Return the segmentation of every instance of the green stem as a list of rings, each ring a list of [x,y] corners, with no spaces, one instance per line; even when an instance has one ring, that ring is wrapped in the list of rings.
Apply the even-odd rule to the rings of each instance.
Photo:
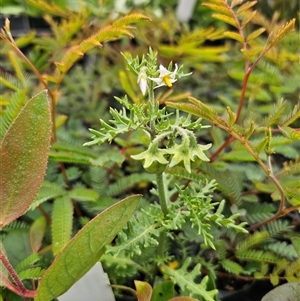
[[[166,199],[164,187],[163,173],[157,173],[156,176],[156,181],[158,190],[158,194],[161,207],[162,211],[165,217],[168,213],[168,211]]]

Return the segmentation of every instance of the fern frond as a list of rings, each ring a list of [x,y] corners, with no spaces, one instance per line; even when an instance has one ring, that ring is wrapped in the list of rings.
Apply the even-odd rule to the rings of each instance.
[[[0,84],[1,84],[6,87],[12,90],[17,91],[21,89],[22,88],[22,84],[18,78],[9,73],[4,71],[5,70],[0,69]]]
[[[77,201],[84,201],[82,202],[89,201],[93,201],[95,202],[99,197],[99,196],[98,192],[92,189],[90,189],[82,187],[76,187],[69,191],[68,192],[69,197]]]
[[[294,275],[300,271],[300,258],[297,259],[297,260],[293,262],[288,266],[286,267],[285,272],[286,270],[286,275],[289,276],[290,276]]]
[[[127,15],[113,22],[112,26],[117,28],[126,26],[133,23],[136,23],[142,20],[150,21],[152,20],[148,17],[142,14],[137,13],[134,13]],[[130,28],[132,28],[131,26]]]
[[[271,222],[267,224],[262,227],[262,231],[266,231],[269,233],[270,237],[275,237],[279,235],[280,234],[290,231],[292,228],[292,227],[288,220],[281,219],[277,219],[277,220]]]
[[[54,2],[53,1],[49,2],[41,0],[28,0],[30,3],[40,9],[46,14],[46,13],[65,18],[69,18],[72,13],[72,12],[67,6],[63,6],[63,7],[58,5]]]
[[[79,59],[86,53],[92,49],[96,46],[102,47],[101,42],[112,41],[125,36],[133,37],[133,36],[130,30],[134,27],[129,27],[128,24],[142,20],[149,20],[149,18],[143,15],[139,14],[132,14],[134,15],[129,15],[121,19],[116,21],[111,25],[106,26],[90,37],[84,40],[77,46],[73,47],[67,51],[61,61],[55,63],[59,71],[64,74],[73,66],[75,62]],[[59,82],[61,79],[62,74],[57,80]]]
[[[276,34],[272,34],[269,36],[269,40],[267,45],[267,49],[269,49],[275,45],[279,42],[290,32],[294,29],[296,19],[294,18],[285,24]]]
[[[181,289],[181,294],[189,294],[189,296],[198,297],[203,297],[207,301],[215,301],[214,297],[218,291],[216,289],[208,291],[207,284],[208,280],[208,276],[205,276],[199,284],[194,281],[199,276],[201,265],[197,264],[191,271],[189,268],[191,262],[191,258],[187,258],[185,262],[183,263],[182,267],[176,270],[172,269],[166,265],[161,265],[162,272],[170,277]]]
[[[29,268],[18,273],[18,277],[19,276],[21,280],[32,279],[38,279],[44,274],[45,270],[40,267],[31,267],[33,268]]]
[[[59,185],[54,183],[51,183],[47,181],[44,181],[37,196],[34,201],[30,206],[29,210],[33,210],[36,208],[41,204],[46,201],[49,200],[59,197],[65,194],[66,193],[63,188]]]
[[[246,215],[241,217],[241,218],[246,221],[250,224],[254,224],[260,222],[269,218],[273,215],[275,211],[275,207],[271,204],[263,203],[261,204],[259,203],[254,205],[250,204],[243,204],[242,208],[246,211]]]
[[[286,100],[281,99],[279,100],[278,100],[276,104],[274,104],[272,109],[268,115],[264,120],[262,123],[265,126],[269,127],[273,125],[278,123],[279,120],[284,113],[286,109],[288,104]]]
[[[68,163],[81,164],[90,165],[91,161],[90,160],[94,158],[90,158],[85,155],[77,154],[72,152],[68,152],[62,151],[58,152],[50,150],[49,159],[56,162],[63,162]]]
[[[246,12],[244,17],[243,18],[241,26],[242,28],[252,20],[255,15],[256,15],[257,11],[250,11],[250,10]]]
[[[234,17],[234,15],[232,11],[225,2],[218,1],[220,2],[218,3],[211,3],[205,2],[201,4],[204,6],[210,8],[210,9],[215,11],[221,13],[230,17]]]
[[[237,41],[241,43],[241,44],[245,42],[244,41],[243,35],[242,37],[239,33],[230,31],[226,31],[222,34],[226,37],[228,37]]]
[[[23,221],[17,220],[15,220],[13,221],[7,225],[2,229],[3,231],[8,230],[9,230],[26,229],[30,227],[31,226],[27,223]]]
[[[39,254],[33,253],[31,254],[19,263],[18,264],[15,268],[15,269],[18,274],[22,271],[32,266],[40,260]]]
[[[220,20],[224,22],[233,26],[238,29],[239,28],[239,24],[238,23],[234,18],[227,15],[221,14],[212,14],[212,17],[218,20]]]
[[[294,122],[295,121],[300,118],[300,101],[298,101],[298,102],[294,107],[292,111],[284,118],[282,123],[281,126],[287,126]]]
[[[219,260],[222,260],[226,258],[227,251],[226,244],[224,240],[219,240],[215,242],[216,252],[217,256]]]
[[[255,39],[267,30],[264,28],[260,28],[252,32],[247,36],[246,41],[249,42]]]
[[[273,264],[276,264],[280,257],[271,252],[259,250],[245,250],[241,252],[238,252],[236,255],[238,259],[246,261],[250,261],[265,262]]]
[[[52,216],[51,230],[52,234],[52,249],[54,256],[67,244],[71,237],[72,232],[73,210],[73,206],[71,200],[68,196],[63,196],[65,197],[57,198],[54,202]]]
[[[13,94],[9,104],[6,109],[3,116],[1,116],[0,121],[1,126],[0,129],[0,139],[2,139],[11,124],[17,116],[22,108],[24,106],[28,99],[27,100],[26,94],[24,90],[19,90],[19,91]]]
[[[285,257],[290,260],[293,260],[299,257],[295,250],[292,244],[287,244],[286,242],[282,242],[278,241],[277,242],[273,242],[269,244],[267,244],[264,248],[269,251],[271,251],[276,254],[282,257]]]
[[[195,182],[199,182],[204,181],[208,178],[202,174],[194,172],[188,173],[184,167],[173,167],[175,168],[168,169],[166,172],[175,176],[182,179],[190,180]]]
[[[253,234],[249,235],[243,240],[237,244],[236,249],[237,253],[243,252],[250,248],[258,245],[265,241],[269,236],[269,233],[267,232],[256,232]]]
[[[263,59],[261,60],[260,60],[257,66],[258,68],[264,72],[264,78],[266,77],[265,81],[268,82],[273,85],[283,85],[284,83],[284,78],[281,72],[278,67],[268,62],[264,59]],[[283,103],[283,100],[279,100],[282,101]]]
[[[248,1],[246,2],[239,7],[236,12],[238,16],[239,15],[243,13],[248,10],[255,5],[256,5],[257,1]]]
[[[227,259],[223,259],[221,262],[222,267],[228,272],[233,274],[238,275],[242,273],[244,269],[241,265],[231,260]]]
[[[148,182],[152,182],[155,178],[153,174],[145,173],[140,173],[138,174],[132,174],[128,176],[123,177],[116,182],[117,183],[110,184],[106,191],[106,195],[111,196],[116,196],[123,192],[140,183],[143,181]]]

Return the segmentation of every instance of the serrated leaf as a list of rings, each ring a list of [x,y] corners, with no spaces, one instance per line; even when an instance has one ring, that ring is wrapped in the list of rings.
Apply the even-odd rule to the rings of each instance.
[[[291,238],[292,244],[293,246],[300,258],[300,238],[298,237],[293,237]]]
[[[238,8],[236,12],[238,15],[244,12],[255,5],[258,2],[256,1],[249,1],[243,4]]]
[[[242,22],[241,26],[243,27],[252,20],[252,18],[256,15],[257,11],[251,11],[250,13],[250,11],[246,13],[242,21]]]
[[[239,27],[239,25],[236,20],[232,17],[226,16],[228,15],[220,14],[213,14],[212,17],[216,19],[220,20],[233,26],[238,29]]]
[[[230,31],[226,31],[222,34],[226,37],[228,37],[237,41],[241,43],[244,43],[244,38],[238,33]]]
[[[175,297],[173,298],[167,301],[199,301],[199,300],[194,298],[188,297]]]
[[[52,213],[52,221],[51,225],[52,235],[52,249],[54,256],[68,243],[71,238],[72,231],[73,213],[73,207],[71,199],[67,196],[60,197],[62,198],[57,198],[54,202]]]
[[[267,30],[264,28],[260,28],[254,31],[249,34],[246,40],[248,41],[246,42],[249,42],[253,40],[263,33],[264,32]]]
[[[300,129],[294,129],[290,127],[284,126],[278,126],[278,128],[280,131],[284,136],[293,140],[300,140]]]
[[[231,17],[233,16],[233,12],[226,6],[228,5],[220,5],[221,3],[216,4],[212,3],[202,3],[203,6],[210,8],[210,9],[221,13],[227,15]]]
[[[82,187],[78,187],[73,189],[68,192],[69,197],[78,201],[96,201],[99,197],[99,195],[97,191],[95,190]]]
[[[290,32],[294,29],[296,19],[294,18],[285,24],[275,35],[273,34],[271,34],[269,38],[268,49],[275,45],[280,41]]]
[[[7,131],[1,143],[0,148],[1,173],[0,176],[0,228],[1,228],[20,216],[27,210],[37,194],[42,183],[46,169],[49,151],[51,136],[51,122],[50,105],[47,96],[47,92],[45,90],[27,102]]]
[[[228,272],[233,274],[237,275],[242,273],[244,269],[242,266],[235,262],[231,260],[227,259],[223,259],[221,262],[222,267]]]
[[[232,9],[233,8],[238,5],[239,5],[244,1],[242,0],[232,0],[231,5]]]
[[[134,283],[136,288],[136,292],[138,300],[139,301],[150,301],[151,299],[152,292],[152,288],[150,284],[146,282],[138,281],[135,280]]]
[[[123,200],[110,207],[98,215],[79,231],[71,240],[67,245],[56,257],[52,264],[44,274],[39,283],[36,295],[35,301],[49,301],[59,296],[65,292],[93,266],[98,261],[105,250],[105,246],[111,242],[115,236],[123,227],[132,215],[141,197],[140,195],[134,195]]]

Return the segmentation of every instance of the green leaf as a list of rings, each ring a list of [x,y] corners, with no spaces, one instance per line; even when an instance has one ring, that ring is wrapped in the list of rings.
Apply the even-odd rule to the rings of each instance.
[[[29,236],[31,248],[33,252],[37,252],[40,248],[42,245],[42,241],[45,234],[47,223],[46,218],[43,216],[41,216],[34,221],[30,228],[30,231]]]
[[[50,105],[47,98],[47,92],[45,90],[27,102],[7,131],[1,143],[0,148],[1,173],[0,178],[0,228],[14,220],[24,213],[28,208],[37,194],[43,180],[47,164],[51,137],[51,122]]]
[[[165,281],[154,287],[152,294],[151,301],[167,301],[174,296],[174,285],[172,281]]]
[[[194,298],[188,297],[177,297],[173,298],[167,301],[199,301],[199,300]]]
[[[52,221],[51,225],[52,235],[52,250],[54,255],[56,255],[69,241],[71,237],[72,231],[73,211],[73,207],[71,199],[67,196],[63,196],[63,197],[56,199],[54,202],[52,214]]]
[[[146,282],[138,281],[134,281],[136,289],[136,293],[137,295],[138,301],[150,301],[152,293],[152,288],[150,284]]]
[[[291,238],[292,244],[293,246],[300,258],[300,237],[293,237]]]
[[[198,263],[192,270],[188,269],[192,258],[187,258],[181,268],[176,270],[171,269],[169,266],[163,264],[162,269],[163,273],[169,275],[172,280],[177,284],[178,284],[182,291],[189,292],[191,296],[195,297],[199,297],[199,296],[203,297],[207,301],[214,301],[214,297],[218,290],[212,290],[208,291],[207,286],[208,276],[204,277],[201,283],[196,283],[194,278],[198,277],[201,272],[201,267]]]
[[[59,296],[65,292],[93,266],[98,261],[105,250],[105,246],[111,242],[115,236],[123,227],[132,215],[141,197],[140,195],[134,195],[123,200],[110,207],[98,215],[76,234],[67,245],[57,256],[52,264],[44,274],[39,284],[36,296],[35,301],[49,301]]]
[[[92,189],[90,189],[82,187],[78,187],[73,189],[68,192],[69,197],[78,201],[96,201],[99,197],[99,196],[98,192]]]
[[[230,273],[235,274],[237,275],[242,273],[244,269],[242,266],[237,263],[233,261],[228,259],[225,259],[221,261],[221,264],[224,269]]]

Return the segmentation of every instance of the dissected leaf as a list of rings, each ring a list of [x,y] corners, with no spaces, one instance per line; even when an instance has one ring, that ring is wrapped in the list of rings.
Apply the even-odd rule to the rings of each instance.
[[[51,135],[51,124],[50,105],[47,98],[47,92],[45,90],[27,102],[7,131],[1,143],[0,148],[1,173],[0,176],[0,228],[22,215],[28,208],[37,194],[43,180],[47,164]]]
[[[123,227],[133,213],[141,197],[140,195],[134,195],[123,200],[110,207],[98,215],[83,227],[58,254],[52,264],[45,273],[41,279],[38,287],[35,301],[49,301],[59,296],[65,292],[93,266],[100,258],[104,251],[104,247],[113,240],[115,236]]]

